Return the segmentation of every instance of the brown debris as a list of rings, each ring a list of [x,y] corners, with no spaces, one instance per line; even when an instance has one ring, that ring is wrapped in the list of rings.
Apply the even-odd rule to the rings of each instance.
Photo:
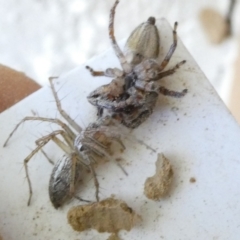
[[[191,177],[189,181],[191,182],[189,183],[195,183],[196,181],[197,180],[193,177]]]
[[[215,44],[219,44],[220,43],[227,38],[230,32],[229,27],[229,26],[228,22],[227,22],[225,17],[215,10],[210,8],[205,8],[207,9],[203,9],[200,13],[200,21],[205,32],[211,43]]]
[[[141,217],[135,213],[126,203],[121,200],[110,198],[95,203],[83,205],[71,208],[68,213],[68,221],[69,223],[75,231],[83,231],[89,229],[95,229],[99,232],[103,232],[116,233],[122,229],[130,231],[135,224],[138,219]]]
[[[112,234],[111,234],[107,240],[121,240],[118,235],[119,234],[114,233]]]
[[[144,187],[144,194],[145,194],[147,198],[154,200],[158,200],[162,197],[168,192],[173,176],[173,170],[171,165],[168,159],[162,154],[158,154],[158,158],[155,164],[156,164],[156,171],[155,175],[146,179]]]

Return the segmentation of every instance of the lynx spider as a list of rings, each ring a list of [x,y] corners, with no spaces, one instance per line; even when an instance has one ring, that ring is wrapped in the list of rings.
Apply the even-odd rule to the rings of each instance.
[[[50,78],[49,80],[58,111],[70,126],[69,126],[62,121],[56,118],[32,117],[32,116],[23,118],[12,131],[3,146],[6,147],[10,139],[19,126],[26,121],[41,121],[53,123],[58,125],[62,128],[53,132],[36,140],[37,147],[24,159],[24,166],[29,189],[29,194],[28,205],[30,205],[33,192],[28,169],[28,163],[36,153],[41,150],[50,162],[53,163],[42,149],[49,141],[52,141],[58,145],[65,153],[65,154],[54,166],[51,174],[49,186],[49,193],[50,199],[54,207],[57,208],[63,205],[66,201],[74,196],[76,188],[76,184],[80,177],[83,167],[87,168],[92,172],[96,189],[96,198],[99,202],[99,183],[97,179],[94,164],[97,160],[97,157],[104,157],[110,160],[109,150],[112,140],[113,140],[119,143],[124,150],[125,148],[118,133],[109,129],[110,125],[114,124],[112,119],[108,117],[102,118],[94,123],[92,123],[83,131],[81,127],[62,109],[61,104],[53,84],[53,78]],[[58,137],[59,135],[64,139],[62,140]]]

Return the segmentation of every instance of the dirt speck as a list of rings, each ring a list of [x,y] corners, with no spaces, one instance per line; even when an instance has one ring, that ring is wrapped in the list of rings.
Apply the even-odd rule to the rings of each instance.
[[[147,198],[154,200],[158,200],[162,197],[168,192],[173,176],[173,170],[171,165],[168,159],[162,154],[158,154],[158,158],[155,164],[156,164],[156,171],[155,175],[146,179],[144,187],[144,194],[145,194]]]
[[[192,177],[191,177],[189,181],[191,183],[195,183],[196,182],[196,178]]]
[[[68,221],[74,230],[79,231],[83,231],[89,229],[95,229],[99,232],[103,232],[116,233],[123,229],[129,231],[133,228],[137,221],[142,218],[134,212],[124,201],[116,199],[110,198],[95,203],[77,206],[70,209],[68,213]]]

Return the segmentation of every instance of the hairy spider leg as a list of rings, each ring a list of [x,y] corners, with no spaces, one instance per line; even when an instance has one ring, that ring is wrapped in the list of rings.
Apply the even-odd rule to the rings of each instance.
[[[57,78],[56,77],[53,77],[49,78],[49,80],[52,92],[55,99],[56,105],[59,112],[64,119],[78,132],[81,132],[82,130],[82,129],[62,108],[61,103],[56,92],[55,87],[54,89],[53,79]]]

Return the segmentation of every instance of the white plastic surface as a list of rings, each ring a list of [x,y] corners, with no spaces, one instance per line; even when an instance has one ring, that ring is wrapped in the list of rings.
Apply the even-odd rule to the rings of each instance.
[[[157,106],[149,119],[138,128],[128,133],[133,138],[140,139],[145,143],[156,149],[156,153],[151,151],[136,141],[124,140],[127,148],[125,152],[116,156],[124,158],[123,166],[130,176],[125,176],[121,170],[112,163],[106,163],[97,169],[98,178],[101,186],[100,193],[101,199],[109,197],[113,194],[124,201],[138,213],[142,216],[142,220],[130,232],[120,231],[120,237],[124,240],[159,239],[182,239],[187,240],[218,239],[238,239],[240,231],[240,130],[238,125],[224,105],[210,84],[180,41],[177,49],[169,64],[168,69],[185,58],[188,62],[180,68],[175,74],[161,80],[162,85],[170,89],[180,91],[187,87],[189,93],[181,99],[176,99],[160,95]],[[35,140],[57,128],[53,123],[26,122],[19,129],[13,137],[6,148],[0,148],[0,233],[4,239],[10,240],[37,239],[82,239],[86,240],[101,239],[106,240],[109,234],[100,234],[94,230],[88,231],[82,233],[74,232],[67,222],[67,212],[70,207],[80,204],[76,199],[72,201],[59,210],[55,210],[50,203],[48,195],[48,182],[52,167],[41,153],[37,154],[29,163],[29,170],[33,188],[33,196],[31,206],[27,207],[28,189],[23,166],[23,160],[35,146]],[[81,66],[58,79],[55,83],[64,108],[83,128],[96,119],[96,109],[86,101],[87,94],[98,86],[110,82],[110,78],[93,78],[85,68]],[[50,88],[45,87],[0,115],[0,145],[2,145],[14,127],[23,117],[35,114],[47,117],[59,117]],[[172,162],[174,171],[174,179],[169,196],[158,202],[148,200],[143,193],[143,185],[146,178],[153,175],[158,152],[163,152],[168,159]],[[87,64],[98,70],[119,66],[118,61],[112,51],[108,52],[91,60]],[[172,34],[171,29],[165,21],[159,20],[161,39],[161,60],[172,43]],[[94,200],[94,190],[93,180],[85,182],[78,193],[81,197]],[[53,144],[49,144],[44,150],[56,161],[63,153]],[[196,179],[196,183],[190,183],[191,176]]]

